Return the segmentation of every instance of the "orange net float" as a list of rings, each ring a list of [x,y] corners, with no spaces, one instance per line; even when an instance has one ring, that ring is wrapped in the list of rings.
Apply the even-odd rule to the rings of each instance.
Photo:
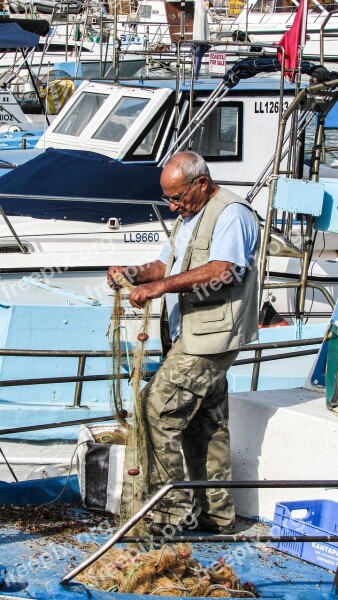
[[[127,471],[128,475],[132,476],[136,476],[140,474],[140,470],[137,468],[132,468]]]
[[[148,334],[144,332],[140,332],[137,336],[138,341],[139,341],[143,343],[147,341],[149,339],[149,335]]]

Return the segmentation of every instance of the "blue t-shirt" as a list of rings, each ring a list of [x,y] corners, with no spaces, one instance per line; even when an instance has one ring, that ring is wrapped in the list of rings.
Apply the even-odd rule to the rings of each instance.
[[[255,249],[258,231],[258,223],[251,210],[239,203],[232,203],[223,210],[216,223],[212,238],[209,258],[209,262],[216,260],[233,263],[238,267],[237,271],[243,278],[247,265],[251,263]],[[201,210],[198,214],[184,219],[175,240],[175,260],[170,275],[174,275],[180,273],[183,259],[192,233],[197,222],[201,215]],[[167,293],[166,299],[169,321],[170,336],[173,341],[180,335],[179,309],[178,293]],[[168,239],[161,251],[160,259],[164,264],[168,264],[171,248],[170,242]]]

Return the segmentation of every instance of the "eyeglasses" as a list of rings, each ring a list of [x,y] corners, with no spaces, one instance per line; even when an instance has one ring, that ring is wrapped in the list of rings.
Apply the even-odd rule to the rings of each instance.
[[[163,195],[161,196],[161,200],[167,203],[168,203],[172,202],[173,204],[180,205],[184,197],[188,192],[197,178],[197,177],[191,181],[189,185],[185,190],[179,197]]]

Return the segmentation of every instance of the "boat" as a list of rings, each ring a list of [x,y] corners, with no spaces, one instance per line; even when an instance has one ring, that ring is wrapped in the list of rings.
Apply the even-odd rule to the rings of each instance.
[[[145,65],[145,58],[136,53],[145,48],[146,43],[144,37],[140,37],[133,31],[127,35],[122,27],[119,33],[122,39],[117,42],[113,40],[112,17],[104,26],[105,36],[100,36],[100,16],[94,17],[90,16],[90,9],[87,5],[85,15],[82,11],[76,15],[65,13],[54,12],[49,19],[24,18],[19,15],[7,17],[0,16],[0,25],[4,33],[2,42],[6,50],[1,56],[0,77],[12,81],[20,95],[26,93],[27,84],[35,85],[32,91],[36,93],[38,88],[56,78],[56,74],[60,77],[67,75],[60,67],[63,63],[73,63],[73,77],[84,78],[109,76],[113,79],[120,70],[124,77],[131,77]],[[20,48],[8,43],[4,35],[8,27],[12,28],[11,37],[20,39],[20,29],[15,29],[14,25],[35,35],[29,53],[22,57]]]
[[[92,351],[111,352],[107,336],[112,310],[112,297],[105,281],[105,271],[110,262],[141,263],[157,258],[160,246],[166,238],[171,221],[159,197],[159,165],[173,147],[184,147],[201,121],[203,111],[210,111],[202,139],[195,137],[192,147],[206,154],[214,180],[243,193],[252,193],[252,184],[272,173],[271,158],[278,131],[280,99],[279,79],[251,79],[247,77],[237,85],[233,85],[242,68],[251,75],[253,64],[249,61],[232,69],[226,80],[200,80],[192,86],[190,82],[181,81],[177,97],[176,82],[150,81],[135,83],[84,82],[55,119],[35,149],[13,154],[12,165],[18,155],[28,158],[31,151],[39,155],[0,179],[1,204],[6,220],[1,231],[2,251],[0,255],[3,334],[1,369],[3,409],[2,416],[5,455],[9,454],[11,461],[25,462],[17,467],[27,476],[42,462],[60,463],[60,450],[67,464],[73,449],[79,420],[105,418],[110,407],[109,388],[101,378],[111,373],[110,358],[105,355],[91,356]],[[290,326],[262,332],[260,341],[270,344],[279,340],[279,348],[293,345],[298,355],[304,340],[313,354],[324,334],[334,303],[332,296],[319,297],[317,289],[314,305],[310,288],[301,309],[303,319],[295,318],[294,288],[276,289],[270,275],[283,283],[293,264],[298,282],[301,248],[292,243],[286,244],[282,234],[274,238],[284,243],[284,255],[271,257],[268,286],[280,304],[283,317],[295,319]],[[258,385],[268,388],[303,384],[307,371],[303,364],[300,374],[292,353],[283,380],[280,366],[273,383],[264,369]],[[240,364],[229,378],[232,390],[244,392],[250,388],[251,367]],[[153,186],[138,202],[134,189],[130,197],[122,196],[124,181],[148,181],[152,172]],[[307,270],[318,280],[318,274],[335,270],[335,263],[322,259],[318,248],[318,260],[311,259]],[[84,363],[77,367],[80,356],[98,379],[86,388],[82,403],[79,383],[74,400],[74,383],[83,381]],[[122,173],[122,187],[114,197],[113,189],[98,191],[98,183],[105,183],[104,168],[115,181],[118,170]],[[155,304],[153,321],[154,355],[149,364],[155,370],[160,356],[156,330],[158,309]],[[282,107],[287,110],[294,105],[294,85],[286,84]],[[265,215],[269,187],[263,186],[257,209]],[[52,374],[49,381],[42,384],[38,395],[35,385],[44,378],[47,356]],[[335,233],[324,230],[326,246],[335,248]],[[190,125],[187,118],[192,90],[195,113]],[[252,159],[257,156],[256,132],[259,132],[261,164]],[[79,164],[79,152],[83,166],[79,176],[74,176],[74,164]],[[312,319],[313,305],[319,323],[305,324],[307,317]],[[128,176],[123,174],[142,167],[142,175]],[[262,65],[273,71],[278,67],[265,59]],[[136,319],[132,311],[126,310],[126,323]],[[28,418],[35,433],[20,424]],[[284,170],[285,158],[280,157],[277,168]],[[14,437],[21,440],[19,450],[15,450]],[[2,153],[8,167],[10,162],[9,153]],[[262,178],[262,163],[270,164]],[[233,168],[236,164],[236,176],[227,176]],[[53,422],[65,425],[61,428],[49,426]],[[34,358],[34,371],[27,357]],[[264,347],[244,351],[261,352]],[[85,207],[92,214],[85,219]],[[25,380],[33,378],[33,383],[23,384]],[[93,198],[88,202],[90,185]],[[88,336],[88,321],[93,325]],[[61,372],[67,381],[55,375]],[[12,348],[21,356],[11,355]],[[300,94],[309,93],[304,86]],[[60,447],[55,452],[55,439]]]
[[[255,208],[261,216],[265,214],[268,188],[263,184],[259,184],[259,193],[249,191],[261,174],[263,164],[271,163],[279,119],[280,91],[278,79],[261,78],[247,78],[229,90],[219,79],[200,79],[191,86],[190,78],[180,82],[178,106],[176,101],[178,94],[175,80],[145,80],[133,83],[83,82],[36,145],[34,153],[43,152],[44,148],[67,149],[74,151],[97,152],[105,157],[131,165],[137,163],[155,165],[160,163],[175,142],[175,129],[178,125],[188,139],[188,109],[193,88],[193,115],[204,107],[213,108],[212,99],[208,105],[207,99],[219,89],[225,95],[207,120],[201,141],[196,134],[191,148],[199,149],[206,158],[213,178],[222,185],[226,185],[241,194],[252,194]],[[18,252],[18,245],[6,223],[2,222],[0,239],[7,252],[0,261],[1,269],[39,269],[52,265],[64,268],[81,263],[76,256],[77,252],[91,250],[87,266],[107,266],[112,251],[122,263],[126,250],[147,247],[147,259],[156,257],[171,225],[170,220],[163,226],[153,210],[147,223],[120,222],[117,205],[109,218],[99,223],[90,231],[87,223],[55,213],[55,220],[35,219],[41,209],[38,201],[36,210],[33,202],[9,212],[11,223],[27,252]],[[336,293],[335,259],[336,255],[336,235],[329,233],[317,237],[311,264],[311,277],[325,277],[334,297]],[[40,190],[42,195],[47,192],[46,186],[41,188],[44,156],[16,171],[11,180],[17,182],[20,171],[24,183],[29,181],[33,165],[37,164],[38,175],[30,184],[30,190]],[[272,259],[275,266],[270,266],[271,277],[287,272],[296,278],[299,268],[299,254]],[[8,170],[8,163],[29,159],[31,151],[17,152],[15,160],[9,153],[2,153],[4,171]],[[283,295],[282,312],[294,313],[294,294],[289,292],[287,301]],[[293,98],[294,86],[286,83],[282,105],[285,110]],[[328,318],[329,312],[326,302],[316,296],[316,310]],[[68,187],[73,181],[70,171],[64,171],[67,194],[73,194]],[[51,162],[48,172],[60,173],[56,158],[55,169]],[[227,176],[232,165],[236,165],[236,176]],[[311,306],[313,293],[309,291],[307,307]],[[294,232],[293,242],[297,245],[298,230]],[[330,177],[337,175],[336,171],[328,169]],[[258,134],[260,141],[258,150],[256,142]],[[60,252],[60,238],[64,243]],[[5,190],[15,192],[11,186]]]
[[[216,10],[212,11],[214,23],[209,24],[211,34],[226,38],[235,33],[244,33],[244,37],[252,35],[256,37],[256,44],[263,43],[278,44],[284,33],[290,29],[299,2],[288,1],[252,0],[247,3],[242,2],[242,8],[234,19],[229,20],[223,13]],[[306,39],[304,50],[304,58],[328,62],[336,62],[337,52],[337,31],[338,23],[335,3],[328,3],[315,0],[309,4]]]
[[[87,3],[79,2],[73,3],[41,2],[45,9],[40,15],[37,3],[27,3],[24,15],[31,19],[24,19],[22,14],[13,12],[18,3],[10,3],[10,16],[0,18],[4,22],[17,22],[18,24],[35,20],[36,14],[51,25],[47,36],[36,45],[35,51],[30,58],[30,67],[35,76],[40,79],[53,69],[58,69],[59,64],[71,62],[75,63],[75,76],[80,78],[107,77],[113,79],[117,76],[130,79],[143,68],[151,51],[154,64],[158,61],[163,65],[166,59],[161,59],[161,51],[170,51],[171,39],[169,32],[178,30],[175,22],[168,26],[167,12],[171,10],[178,15],[176,19],[179,23],[178,9],[175,2],[165,4],[160,0],[154,1],[154,7],[148,2],[139,5],[137,11],[133,10],[133,2],[114,2],[114,8],[107,12],[104,6],[98,3]],[[8,52],[1,60],[0,73],[10,69],[17,59],[15,52]],[[186,17],[187,22],[183,32],[191,30],[192,22]],[[77,11],[69,10],[72,6],[77,7]],[[173,52],[169,58],[172,62]],[[53,6],[53,11],[47,10]]]
[[[90,597],[94,600],[108,600],[113,593],[103,588],[102,580],[90,576],[91,584],[84,584],[80,578],[67,579],[71,573],[89,559],[93,547],[100,548],[111,543],[113,549],[130,548],[130,543],[134,540],[134,557],[142,551],[143,560],[147,560],[144,540],[127,533],[123,538],[123,543],[112,543],[120,535],[120,529],[116,528],[113,517],[88,511],[79,506],[80,497],[77,478],[73,476],[68,481],[63,477],[7,484],[1,482],[2,514],[1,524],[5,541],[2,554],[0,597],[21,599],[28,595],[39,600],[77,598],[81,600]],[[242,585],[247,584],[239,597],[245,598],[260,597],[266,599],[284,600],[285,598],[323,600],[331,596],[331,590],[336,588],[333,572],[277,550],[268,540],[273,536],[278,539],[287,539],[283,532],[278,534],[266,524],[241,519],[235,536],[222,536],[224,540],[216,540],[214,536],[195,536],[195,542],[189,542],[194,536],[185,534],[179,538],[182,545],[169,538],[165,547],[153,545],[154,556],[170,552],[175,542],[176,553],[184,549],[193,555],[196,566],[200,560],[205,569],[220,568],[225,564],[237,575],[233,578],[235,590],[242,589]],[[317,541],[318,546],[334,549],[334,545]],[[130,591],[128,597],[132,599],[140,596]],[[124,598],[125,594],[113,592],[118,598]],[[222,589],[219,584],[214,590],[214,594]],[[238,597],[234,590],[229,597]],[[106,560],[109,565],[109,553]]]
[[[9,13],[14,15],[21,14],[26,16],[31,13],[36,14],[50,15],[57,10],[62,10],[70,14],[78,14],[84,8],[81,2],[74,0],[76,1],[63,0],[62,3],[51,0],[33,0],[33,2],[28,2],[25,0],[13,1],[11,0],[6,3],[8,8]]]

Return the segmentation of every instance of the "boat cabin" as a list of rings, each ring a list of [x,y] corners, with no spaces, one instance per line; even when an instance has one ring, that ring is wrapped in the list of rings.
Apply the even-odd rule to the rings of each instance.
[[[131,85],[113,84],[91,81],[82,84],[39,141],[37,148],[63,148],[94,151],[123,162],[159,163],[190,120],[193,128],[195,114],[210,101],[209,97],[219,83],[219,78],[195,82],[192,92],[188,84],[183,84],[178,94],[173,80],[151,81]],[[281,104],[279,80],[261,79],[242,82],[218,101],[210,104],[210,114],[191,136],[189,130],[179,147],[198,151],[207,159],[213,178],[224,184],[239,186],[245,190],[244,182],[248,185],[256,180],[263,167],[272,156],[275,145],[280,111],[287,108],[294,92],[293,86],[287,84]]]

